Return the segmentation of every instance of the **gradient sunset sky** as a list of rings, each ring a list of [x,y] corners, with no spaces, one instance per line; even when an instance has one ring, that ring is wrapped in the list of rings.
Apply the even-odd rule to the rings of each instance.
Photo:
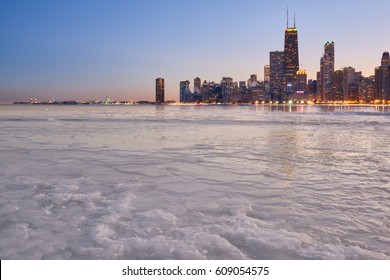
[[[275,0],[271,1],[249,0],[133,0],[126,1],[74,0],[42,1],[0,0],[0,102],[26,101],[33,97],[42,100],[103,100],[107,94],[114,100],[154,100],[155,80],[158,76],[165,78],[166,90],[166,100],[178,100],[180,80],[191,80],[191,90],[194,78],[198,76],[203,80],[219,82],[223,76],[230,76],[236,81],[247,80],[251,74],[257,74],[263,80],[263,66],[269,63],[269,51],[283,50],[284,30],[286,26],[286,9],[288,4],[290,12],[290,25],[293,25],[293,13],[296,12],[296,24],[298,28],[300,63],[308,72],[309,78],[315,78],[324,44],[328,41],[335,41],[336,69],[350,65],[367,76],[374,75],[374,68],[379,65],[382,53],[390,50],[389,0],[358,1],[346,0],[311,1]]]

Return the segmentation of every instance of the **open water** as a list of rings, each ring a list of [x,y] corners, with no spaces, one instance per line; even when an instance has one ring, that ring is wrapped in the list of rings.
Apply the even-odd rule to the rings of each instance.
[[[390,259],[390,114],[389,107],[265,106],[33,106],[0,106],[0,259]]]

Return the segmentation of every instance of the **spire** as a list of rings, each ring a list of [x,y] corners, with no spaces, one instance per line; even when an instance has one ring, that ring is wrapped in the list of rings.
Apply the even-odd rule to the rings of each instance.
[[[296,28],[296,23],[295,10],[294,13],[294,28]]]
[[[287,28],[289,28],[289,15],[288,4],[287,7]]]

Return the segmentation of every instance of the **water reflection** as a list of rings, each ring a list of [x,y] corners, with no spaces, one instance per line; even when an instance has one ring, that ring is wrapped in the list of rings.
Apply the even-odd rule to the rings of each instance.
[[[157,117],[157,119],[164,119],[164,116],[165,106],[157,105],[155,107],[155,117]]]
[[[217,108],[225,110],[236,110],[240,108],[246,108],[260,112],[275,112],[298,113],[317,113],[350,112],[357,112],[380,113],[390,113],[390,105],[368,105],[364,104],[348,105],[326,104],[307,105],[305,104],[263,104],[261,105],[194,105],[172,106],[170,107],[179,107],[180,111],[197,110],[201,110]],[[158,106],[158,109],[165,107],[163,106]]]
[[[271,112],[278,111],[282,112],[307,113],[318,113],[339,112],[371,112],[386,113],[390,113],[390,106],[382,105],[294,105],[284,104],[280,105],[274,104],[266,105],[255,106],[256,111]]]
[[[271,129],[269,134],[268,141],[266,146],[273,147],[272,158],[268,164],[268,168],[275,177],[279,178],[284,187],[289,187],[291,182],[298,179],[297,170],[296,171],[297,166],[296,162],[300,156],[301,152],[298,144],[300,136],[299,135],[300,131],[291,126],[287,127],[283,126],[276,129]]]

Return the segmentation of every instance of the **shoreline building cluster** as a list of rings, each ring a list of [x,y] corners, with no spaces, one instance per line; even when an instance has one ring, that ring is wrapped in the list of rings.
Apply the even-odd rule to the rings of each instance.
[[[316,83],[317,91],[313,90],[313,95],[315,99],[322,103],[361,103],[365,104],[376,103],[388,103],[390,100],[390,72],[389,53],[385,51],[382,55],[381,66],[375,67],[375,74],[368,77],[364,77],[361,72],[350,66],[335,70],[335,55],[334,42],[324,44],[324,54],[320,60],[320,70],[317,74],[317,80],[312,82]]]
[[[179,103],[237,104],[276,103],[302,103],[306,102],[323,103],[362,103],[367,104],[390,103],[390,61],[389,52],[384,52],[381,61],[381,65],[375,68],[375,74],[365,78],[361,72],[350,66],[335,70],[335,43],[327,41],[324,45],[324,50],[320,62],[320,70],[316,74],[316,79],[307,80],[307,71],[299,67],[298,31],[294,15],[294,25],[289,27],[288,14],[287,10],[287,25],[284,38],[284,50],[269,51],[269,64],[264,66],[264,81],[259,81],[256,74],[252,74],[247,81],[235,81],[230,77],[225,77],[218,83],[206,80],[202,83],[199,77],[194,78],[193,92],[190,88],[190,81],[180,81],[179,92]],[[156,82],[156,104],[164,103],[164,96],[157,86],[158,78]]]
[[[203,84],[198,76],[194,80],[193,92],[190,88],[190,81],[180,81],[180,103],[196,103],[219,104],[249,104],[262,102],[267,100],[268,97],[266,91],[267,83],[265,82],[258,81],[257,75],[252,74],[247,81],[235,81],[230,77],[223,77],[221,81],[217,83],[214,81],[204,81]]]

